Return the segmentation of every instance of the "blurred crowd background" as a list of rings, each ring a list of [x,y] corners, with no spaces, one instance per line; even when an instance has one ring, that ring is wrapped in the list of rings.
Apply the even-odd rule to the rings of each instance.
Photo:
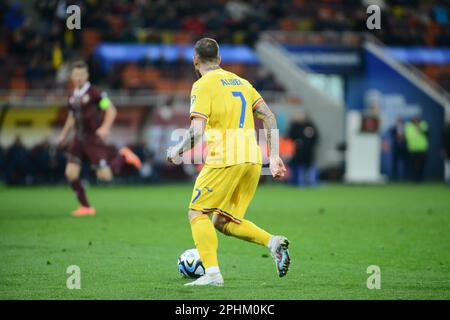
[[[109,93],[119,110],[116,126],[111,141],[118,145],[129,144],[144,161],[142,172],[131,172],[120,181],[143,182],[156,182],[178,178],[192,178],[198,169],[194,166],[182,168],[166,167],[164,157],[170,131],[177,127],[185,127],[189,92],[195,77],[190,59],[181,48],[192,45],[197,39],[207,36],[215,38],[222,45],[229,45],[232,50],[244,48],[254,55],[259,40],[268,32],[299,35],[313,33],[318,34],[307,45],[327,45],[327,33],[368,33],[366,22],[368,5],[375,4],[381,8],[382,29],[369,32],[377,42],[390,47],[438,49],[446,49],[442,62],[422,60],[414,63],[414,68],[444,92],[450,91],[450,60],[447,55],[450,44],[450,3],[446,0],[421,1],[417,0],[316,0],[253,0],[249,1],[201,0],[192,2],[180,0],[128,0],[106,1],[95,0],[77,1],[52,0],[18,1],[0,1],[0,143],[0,178],[10,184],[64,183],[65,150],[55,146],[53,141],[67,114],[65,98],[70,87],[68,79],[71,61],[82,58],[89,64],[90,81]],[[248,79],[279,112],[283,156],[291,163],[290,182],[300,185],[316,185],[320,179],[341,180],[344,174],[344,161],[332,167],[319,169],[315,164],[317,146],[327,138],[315,123],[316,119],[302,108],[302,99],[292,94],[283,82],[268,68],[256,60],[245,61],[237,54],[236,59],[224,60],[223,67]],[[407,123],[414,123],[413,119],[392,114],[389,127],[383,139],[382,151],[391,150],[390,166],[383,172],[393,179],[412,179],[418,181],[426,178],[425,163],[416,168],[416,158],[412,161],[414,151],[408,149],[408,133],[404,129]],[[155,53],[127,60],[110,61],[102,54],[101,45],[120,44],[131,50],[133,45],[153,46]],[[432,131],[426,130],[422,132],[432,145],[440,145],[431,152],[440,152],[441,164],[440,173],[444,175],[445,160],[450,158],[448,128],[444,124],[445,116],[441,116],[438,136]],[[67,13],[65,9],[73,3],[81,8],[81,30],[69,30],[66,26]],[[343,154],[346,149],[345,138],[337,149]],[[342,75],[343,93],[348,79]],[[84,175],[91,179],[88,166]],[[436,174],[430,174],[429,178],[436,179]]]
[[[248,1],[200,0],[195,2],[162,0],[153,1],[137,0],[105,1],[94,0],[78,1],[54,0],[37,0],[24,3],[8,0],[0,3],[1,30],[0,65],[3,71],[0,76],[0,88],[52,88],[66,85],[63,73],[68,71],[65,64],[73,58],[83,56],[89,63],[93,80],[113,88],[127,87],[127,80],[120,76],[134,67],[129,65],[118,65],[106,72],[100,68],[100,63],[93,55],[96,45],[101,42],[175,44],[191,44],[201,36],[213,37],[220,43],[255,45],[262,31],[271,30],[300,31],[351,31],[366,32],[366,7],[372,1],[356,0],[321,0],[317,1],[297,0],[258,0]],[[449,2],[445,0],[422,1],[416,0],[401,0],[383,1],[374,1],[383,9],[389,4],[389,10],[382,11],[383,28],[374,32],[375,36],[387,45],[404,46],[448,46],[450,42],[449,13]],[[165,79],[182,77],[190,80],[194,77],[190,66],[181,58],[169,64],[162,55],[158,60],[134,65],[138,67],[148,64],[164,71],[162,75]],[[66,29],[66,8],[72,4],[79,5],[82,13],[83,33]],[[423,66],[425,71],[448,89],[450,88],[449,73],[437,70],[436,66]],[[252,79],[261,89],[272,88],[283,90],[269,79]],[[244,74],[251,78],[258,77],[258,73],[251,70]],[[33,11],[27,13],[24,6]]]

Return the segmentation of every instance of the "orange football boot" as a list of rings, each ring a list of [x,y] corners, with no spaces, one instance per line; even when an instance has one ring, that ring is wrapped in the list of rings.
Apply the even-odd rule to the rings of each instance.
[[[80,206],[80,207],[73,211],[73,216],[78,217],[82,216],[91,215],[91,216],[96,214],[96,212],[95,208],[91,207]]]
[[[142,165],[141,161],[137,155],[130,149],[128,147],[124,147],[120,150],[120,154],[124,156],[127,163],[134,166],[135,168],[139,170],[140,169]]]

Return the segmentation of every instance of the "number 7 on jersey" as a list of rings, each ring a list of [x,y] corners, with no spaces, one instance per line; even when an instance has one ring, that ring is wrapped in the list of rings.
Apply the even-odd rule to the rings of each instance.
[[[246,105],[247,104],[242,92],[238,91],[233,91],[232,94],[234,97],[238,97],[240,98],[242,103],[241,108],[241,114],[239,122],[239,128],[243,128],[244,123],[245,119],[245,115]]]

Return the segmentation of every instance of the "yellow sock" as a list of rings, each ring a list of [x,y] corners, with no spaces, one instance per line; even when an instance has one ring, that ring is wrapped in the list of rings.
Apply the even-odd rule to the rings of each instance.
[[[199,252],[201,258],[205,269],[212,267],[218,267],[217,251],[218,247],[218,239],[216,234],[215,229],[207,214],[201,214],[190,221],[192,234],[196,247]]]
[[[224,227],[224,234],[232,236],[247,241],[265,246],[268,246],[269,241],[272,235],[266,231],[260,228],[250,221],[246,220],[241,220],[240,224],[233,222],[228,222]]]

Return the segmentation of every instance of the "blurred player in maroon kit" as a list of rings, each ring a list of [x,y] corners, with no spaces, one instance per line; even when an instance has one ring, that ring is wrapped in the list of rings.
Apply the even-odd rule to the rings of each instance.
[[[65,173],[73,190],[81,206],[73,212],[73,216],[95,215],[95,209],[89,203],[79,177],[83,158],[87,158],[96,171],[97,179],[104,181],[110,181],[114,174],[119,174],[124,165],[128,164],[140,169],[142,161],[128,148],[124,147],[118,152],[111,153],[111,148],[105,144],[105,140],[109,133],[117,113],[116,109],[105,93],[101,92],[88,81],[89,77],[87,65],[81,61],[73,64],[71,72],[71,80],[75,89],[71,92],[68,103],[69,111],[67,119],[58,140],[58,145],[63,143],[71,129],[75,126],[75,134],[68,148],[68,160]]]

